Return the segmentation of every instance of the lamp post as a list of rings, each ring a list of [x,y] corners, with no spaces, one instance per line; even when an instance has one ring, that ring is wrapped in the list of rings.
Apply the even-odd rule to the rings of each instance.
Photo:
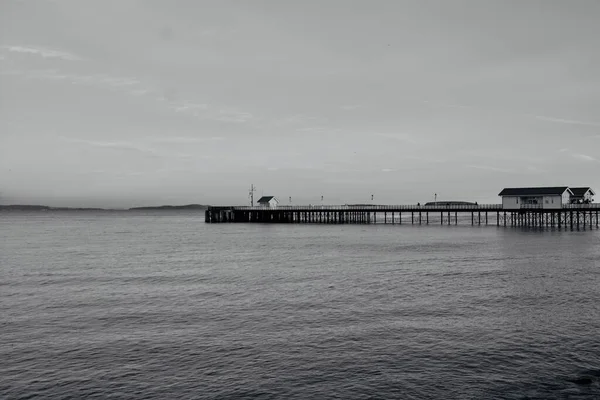
[[[434,204],[437,205],[437,193],[435,193],[434,196]]]

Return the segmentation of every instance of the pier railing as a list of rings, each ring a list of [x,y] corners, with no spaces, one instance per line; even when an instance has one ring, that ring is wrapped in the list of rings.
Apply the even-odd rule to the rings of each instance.
[[[543,204],[521,204],[520,207],[520,209],[544,209]]]
[[[563,204],[562,207],[564,209],[593,209],[595,210],[600,209],[600,203],[587,203],[583,204]]]
[[[444,204],[432,205],[420,205],[417,204],[413,205],[318,205],[278,206],[273,208],[258,206],[233,206],[232,209],[249,211],[272,210],[287,211],[317,211],[321,210],[342,211],[347,210],[382,211],[380,212],[391,211],[431,211],[435,210],[462,211],[478,210],[485,211],[497,211],[502,210],[502,204],[461,205],[448,205]]]
[[[277,210],[282,211],[367,211],[375,212],[398,211],[421,211],[425,212],[430,211],[488,211],[515,211],[511,208],[504,209],[502,204],[459,204],[455,205],[439,204],[421,205],[417,204],[411,205],[369,205],[365,204],[357,205],[345,205],[286,205],[273,208],[261,206],[227,206],[209,207],[212,209],[224,209],[246,211]],[[600,203],[590,203],[586,204],[563,204],[562,207],[552,208],[548,207],[543,204],[521,204],[519,209],[524,210],[576,210],[600,210]]]
[[[588,203],[584,204],[564,204],[560,207],[552,207],[547,204],[521,204],[519,209],[530,209],[534,210],[539,209],[551,210],[570,209],[591,209],[595,210],[600,208],[600,203]]]

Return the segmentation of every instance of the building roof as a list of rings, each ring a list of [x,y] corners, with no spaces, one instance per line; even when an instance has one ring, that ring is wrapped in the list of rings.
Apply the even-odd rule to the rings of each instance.
[[[274,196],[263,196],[256,202],[259,203],[267,203],[274,199]]]
[[[572,192],[575,197],[583,197],[589,190],[593,196],[594,195],[595,195],[594,191],[589,187],[577,187],[575,188],[570,188]]]
[[[429,202],[425,203],[425,206],[440,205],[475,205],[475,203],[474,202],[460,201],[436,201],[434,202]]]
[[[518,188],[506,188],[502,190],[499,194],[499,196],[525,196],[548,195],[561,195],[567,190],[572,193],[568,186],[561,186],[559,187],[540,187]]]

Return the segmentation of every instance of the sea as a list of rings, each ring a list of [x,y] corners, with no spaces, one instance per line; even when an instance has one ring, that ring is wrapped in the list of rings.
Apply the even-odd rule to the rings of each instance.
[[[55,212],[0,212],[0,399],[554,399],[600,399],[600,230],[531,229],[476,225],[345,225],[205,224],[203,211]]]

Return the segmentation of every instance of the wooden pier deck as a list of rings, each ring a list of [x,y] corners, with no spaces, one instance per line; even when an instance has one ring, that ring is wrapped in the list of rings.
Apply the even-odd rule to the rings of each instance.
[[[210,206],[205,213],[205,223],[279,223],[344,224],[429,224],[456,225],[460,223],[474,225],[489,225],[521,227],[595,228],[599,228],[600,202],[591,204],[566,204],[559,208],[544,208],[540,205],[523,205],[518,209],[504,209],[501,204],[463,205],[373,205],[279,206],[275,208],[242,206]]]

